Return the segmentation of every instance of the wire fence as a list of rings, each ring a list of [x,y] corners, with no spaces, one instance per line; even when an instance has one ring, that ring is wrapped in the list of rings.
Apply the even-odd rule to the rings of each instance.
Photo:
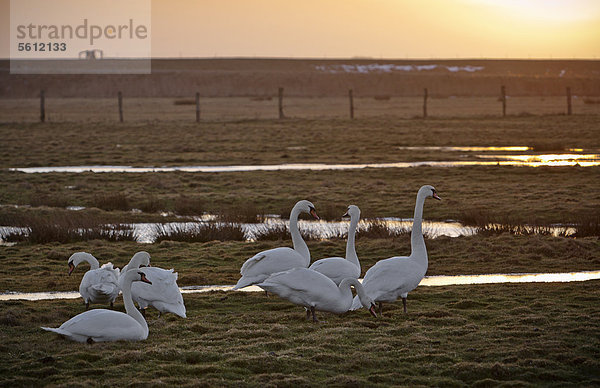
[[[314,98],[306,97],[286,97],[282,88],[273,96],[231,97],[201,98],[199,93],[188,98],[139,98],[129,98],[120,92],[113,98],[74,98],[52,97],[52,91],[40,91],[40,99],[0,99],[1,122],[107,122],[186,121],[195,122],[212,121],[291,119],[356,119],[375,118],[424,119],[489,116],[493,117],[539,115],[600,115],[600,98],[581,96],[567,89],[564,96],[512,97],[508,90],[496,97],[436,97],[431,95],[431,90],[425,89],[423,97],[402,97],[390,96],[360,97],[350,89],[347,96]]]

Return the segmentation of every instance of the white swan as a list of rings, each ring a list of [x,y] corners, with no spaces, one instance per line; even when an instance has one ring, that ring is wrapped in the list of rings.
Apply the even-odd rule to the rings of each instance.
[[[295,204],[291,211],[289,225],[290,232],[294,248],[282,247],[272,249],[258,253],[254,256],[245,261],[241,268],[240,272],[242,276],[233,289],[237,289],[261,282],[272,274],[298,267],[307,268],[310,263],[310,252],[298,229],[298,216],[303,212],[311,214],[314,218],[319,219],[313,204],[306,200],[301,200]]]
[[[120,275],[118,268],[114,268],[112,263],[107,263],[99,268],[99,263],[97,259],[89,253],[83,252],[78,252],[71,255],[68,260],[69,272],[69,276],[79,264],[84,261],[90,264],[91,269],[85,273],[81,281],[79,290],[87,309],[90,303],[110,303],[111,308],[119,293],[120,289],[118,279]]]
[[[431,197],[442,200],[437,194],[435,188],[429,185],[425,185],[420,188],[417,195],[411,237],[411,254],[407,257],[393,257],[379,261],[367,271],[362,283],[367,294],[378,303],[379,312],[381,316],[383,302],[393,302],[400,296],[403,301],[404,313],[407,311],[406,303],[407,293],[416,288],[425,275],[428,267],[428,261],[427,252],[422,232],[422,224],[423,206],[426,198]],[[355,298],[352,306],[353,310],[360,308],[360,301]]]
[[[150,283],[145,274],[146,269],[141,269],[136,271],[130,271],[123,275],[124,279],[122,289],[124,302],[127,313],[118,312],[113,310],[101,309],[96,309],[90,310],[75,316],[62,324],[59,328],[54,328],[42,327],[42,329],[60,334],[65,336],[71,340],[90,343],[95,342],[126,340],[133,341],[146,339],[148,335],[148,327],[144,318],[134,305],[131,296],[131,288],[132,282],[140,281]]]
[[[314,322],[318,321],[315,315],[315,310],[324,311],[340,314],[348,311],[352,305],[353,301],[351,286],[354,286],[357,292],[357,296],[364,307],[368,309],[371,314],[376,317],[374,302],[365,292],[359,281],[355,278],[345,278],[338,286],[328,277],[320,273],[307,268],[296,268],[291,270],[274,274],[257,285],[262,288],[307,309],[307,320],[311,313]]]
[[[331,257],[318,260],[313,263],[309,268],[323,274],[333,280],[338,286],[342,280],[346,278],[359,278],[361,271],[360,264],[356,253],[355,244],[355,238],[356,230],[360,217],[360,209],[354,205],[350,205],[346,213],[342,217],[351,216],[348,234],[345,259],[340,257]]]
[[[138,283],[134,283],[131,288],[132,300],[137,303],[145,317],[145,309],[149,306],[155,307],[159,312],[159,316],[163,313],[172,313],[186,319],[186,310],[181,292],[177,284],[178,273],[173,273],[174,269],[168,270],[155,267],[150,267],[150,255],[146,252],[142,251],[135,254],[127,265],[123,267],[122,274],[137,269],[142,265],[147,266],[144,271],[152,280],[152,284]]]

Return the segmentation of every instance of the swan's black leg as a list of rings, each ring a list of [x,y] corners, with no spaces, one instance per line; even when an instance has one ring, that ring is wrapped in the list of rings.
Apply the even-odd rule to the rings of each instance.
[[[378,302],[378,314],[383,317],[383,304],[382,302]]]
[[[315,323],[319,322],[317,318],[316,317],[315,310],[314,306],[311,306],[310,311],[312,314],[312,318]]]
[[[140,308],[140,311],[143,317],[146,318],[146,309],[144,308],[145,309]]]
[[[160,310],[159,313],[158,318],[160,318],[162,314],[162,313]]]
[[[110,307],[113,308],[114,306],[114,301],[111,301],[110,303]]]
[[[311,316],[311,310],[307,309],[306,310],[306,320],[309,320]]]
[[[404,313],[407,313],[407,298],[403,297],[405,298],[402,298]]]
[[[89,337],[86,342],[91,345],[92,344],[94,343],[94,340],[90,337]]]
[[[268,291],[265,290],[265,293],[266,297],[269,297]]]
[[[90,309],[89,308],[89,301],[87,301],[85,305],[86,306],[86,310]]]

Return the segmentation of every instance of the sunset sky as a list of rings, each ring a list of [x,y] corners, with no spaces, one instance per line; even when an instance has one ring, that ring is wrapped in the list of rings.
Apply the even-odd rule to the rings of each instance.
[[[303,0],[299,1],[279,0],[152,0],[152,57],[292,57],[335,58],[340,57],[411,58],[598,58],[600,54],[600,1],[596,0]],[[8,0],[0,0],[3,37],[0,47],[1,57],[8,57],[9,33]]]

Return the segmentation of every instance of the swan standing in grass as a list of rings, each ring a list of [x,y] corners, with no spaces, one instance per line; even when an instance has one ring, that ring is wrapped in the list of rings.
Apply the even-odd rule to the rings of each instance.
[[[310,261],[310,252],[298,229],[298,218],[301,212],[308,213],[318,220],[319,218],[312,203],[306,200],[301,200],[295,204],[291,211],[289,225],[290,232],[294,248],[285,247],[281,247],[263,251],[248,259],[242,266],[240,272],[242,276],[233,289],[236,290],[253,284],[260,283],[272,274],[298,267],[308,268]]]
[[[393,257],[379,261],[367,271],[362,284],[367,294],[378,303],[379,314],[382,315],[382,302],[394,302],[398,297],[402,297],[404,312],[407,313],[407,294],[418,286],[425,275],[428,267],[428,257],[422,231],[422,224],[423,206],[426,198],[431,197],[440,201],[441,199],[437,194],[435,188],[429,185],[425,185],[420,188],[417,195],[411,237],[411,254],[407,257]],[[356,297],[352,306],[353,310],[360,308],[360,301]]]
[[[120,275],[119,269],[113,267],[112,263],[107,263],[100,267],[97,259],[89,253],[83,252],[76,252],[68,260],[69,272],[69,276],[79,264],[84,261],[90,264],[91,269],[85,273],[81,281],[79,290],[87,309],[90,303],[110,303],[111,308],[119,293],[120,289],[118,280]]]
[[[186,310],[181,292],[177,284],[178,273],[173,273],[174,269],[168,270],[155,267],[150,267],[150,255],[146,252],[142,251],[135,254],[127,265],[122,268],[122,275],[130,271],[138,269],[142,265],[148,267],[143,270],[152,280],[152,284],[142,283],[134,283],[131,287],[131,293],[133,301],[137,303],[141,311],[143,316],[145,316],[145,309],[149,306],[155,307],[159,312],[159,316],[163,313],[172,313],[186,319]]]
[[[132,283],[139,281],[152,284],[146,277],[145,273],[146,269],[126,272],[123,276],[122,290],[125,307],[127,313],[118,312],[113,310],[101,309],[95,309],[87,311],[76,316],[63,323],[59,328],[54,328],[42,327],[42,329],[63,335],[71,340],[90,343],[99,342],[125,340],[134,341],[147,339],[148,333],[148,326],[142,314],[135,308],[131,296],[131,289]]]
[[[336,285],[339,285],[342,280],[346,278],[359,278],[361,271],[360,264],[356,253],[355,244],[355,238],[356,230],[360,217],[360,209],[354,205],[350,205],[343,217],[351,216],[348,234],[345,259],[340,257],[333,257],[321,259],[314,262],[309,268],[323,274],[333,280]]]
[[[346,278],[337,286],[330,278],[316,271],[306,268],[297,268],[274,274],[257,285],[262,288],[307,309],[307,320],[312,313],[313,322],[318,322],[315,314],[315,310],[330,312],[337,314],[346,313],[352,305],[353,301],[351,286],[355,287],[360,302],[372,315],[376,317],[374,302],[365,292],[359,281],[355,278]]]

